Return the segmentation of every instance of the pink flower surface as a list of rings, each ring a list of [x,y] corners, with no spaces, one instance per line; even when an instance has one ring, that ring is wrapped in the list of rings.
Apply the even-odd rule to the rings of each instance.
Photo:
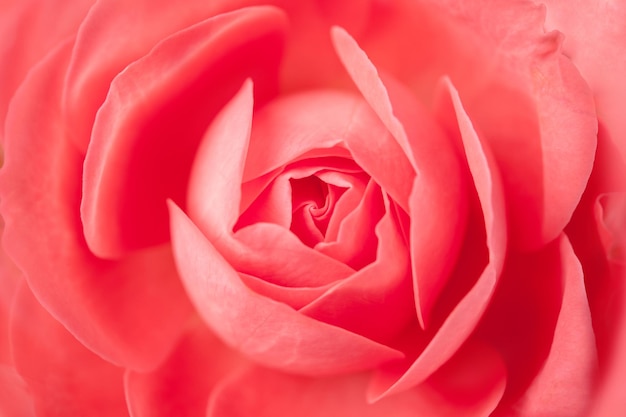
[[[622,112],[626,98],[626,2],[527,0],[300,0],[131,0],[9,0],[0,2],[0,139],[3,158],[0,179],[1,250],[0,256],[0,414],[8,416],[205,416],[209,417],[372,416],[618,417],[626,414],[626,122]]]

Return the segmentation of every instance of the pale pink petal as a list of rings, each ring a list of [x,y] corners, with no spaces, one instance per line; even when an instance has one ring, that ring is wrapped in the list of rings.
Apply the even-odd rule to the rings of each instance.
[[[389,78],[383,83],[376,68],[347,32],[339,28],[334,28],[332,33],[335,47],[344,65],[361,93],[402,149],[406,157],[411,163],[417,175],[407,176],[401,180],[412,186],[407,213],[411,216],[410,232],[415,299],[418,317],[422,326],[426,326],[432,309],[449,276],[460,246],[466,216],[464,179],[461,174],[459,161],[453,144],[432,121],[432,115],[425,111],[406,89]],[[357,148],[351,148],[355,153]]]
[[[6,114],[12,97],[30,69],[63,41],[73,37],[78,26],[95,0],[73,0],[67,3],[67,7],[59,7],[57,0],[25,0],[23,1],[4,1],[0,3],[0,78],[2,85],[0,92],[0,126],[4,126]],[[0,129],[0,143],[3,143],[4,129]]]
[[[249,154],[244,179],[248,180],[301,157],[305,152],[318,148],[331,148],[341,143],[345,143],[357,163],[392,195],[403,207],[407,206],[413,172],[403,152],[386,132],[384,127],[377,117],[359,97],[342,92],[328,91],[317,91],[298,94],[274,101],[255,115]]]
[[[191,164],[203,134],[214,116],[248,77],[258,80],[256,91],[259,103],[275,93],[278,61],[280,57],[286,21],[283,13],[274,7],[257,7],[220,15],[177,33],[159,43],[148,55],[128,66],[111,84],[109,93],[96,118],[85,162],[82,214],[87,241],[94,252],[103,257],[115,257],[129,250],[166,242],[168,237],[166,198],[171,198],[183,204]]]
[[[503,266],[506,249],[506,220],[504,212],[504,202],[497,169],[487,146],[475,131],[472,122],[464,110],[457,92],[449,80],[444,80],[440,108],[440,117],[447,119],[452,118],[456,123],[456,134],[461,138],[484,218],[484,222],[488,252],[488,262],[478,279],[453,309],[421,353],[407,369],[395,367],[381,370],[371,385],[369,395],[372,400],[378,399],[393,393],[411,388],[425,380],[454,354],[472,333],[487,308],[496,288]],[[476,242],[479,246],[485,242]]]
[[[220,380],[237,369],[244,360],[227,348],[199,321],[194,321],[166,360],[156,369],[150,373],[127,372],[124,379],[126,396],[131,417],[139,417],[204,416],[210,394]]]
[[[71,45],[67,44],[54,52],[33,71],[15,96],[7,119],[6,138],[6,160],[0,177],[1,207],[5,225],[3,240],[4,248],[24,274],[26,280],[40,302],[81,342],[112,362],[133,368],[144,369],[154,366],[167,352],[178,336],[181,324],[192,310],[178,279],[169,247],[159,247],[136,253],[117,262],[104,261],[95,257],[84,242],[79,212],[83,157],[64,135],[65,131],[61,124],[60,93]],[[24,116],[39,115],[25,124]]]
[[[562,31],[565,36],[564,51],[580,71],[583,77],[592,90],[600,122],[608,132],[608,137],[599,139],[609,140],[616,146],[622,159],[626,162],[626,120],[623,113],[623,104],[626,100],[626,81],[623,76],[626,71],[626,12],[626,3],[619,1],[603,0],[599,1],[579,0],[564,2],[550,0],[541,0],[547,7],[546,28]]]
[[[355,374],[347,376],[328,378],[307,378],[289,375],[257,367],[249,369],[223,381],[214,392],[210,400],[208,417],[241,417],[253,415],[261,417],[285,417],[289,416],[318,417],[343,417],[347,416],[370,417],[458,416],[477,417],[488,415],[494,408],[502,394],[506,379],[505,369],[497,353],[485,346],[475,343],[463,350],[428,381],[410,391],[383,399],[373,404],[367,402],[366,397],[368,374]]]
[[[179,208],[171,204],[172,239],[179,270],[190,297],[204,320],[215,333],[227,344],[253,360],[263,365],[292,372],[310,375],[338,374],[372,368],[388,361],[403,357],[400,352],[339,328],[308,318],[286,305],[256,294],[246,287],[237,273],[217,251],[211,243]]]
[[[596,384],[597,370],[597,357],[594,334],[581,266],[567,238],[562,235],[560,242],[562,269],[563,300],[554,331],[554,336],[547,360],[516,408],[522,416],[541,417],[548,415],[561,416],[586,416]]]
[[[23,285],[17,295],[11,318],[11,341],[16,369],[27,384],[38,416],[63,416],[95,415],[117,417],[128,415],[123,390],[123,369],[115,366],[99,357],[81,344],[39,304],[26,285]]]
[[[296,310],[300,309],[318,298],[332,287],[336,285],[340,282],[332,282],[322,286],[306,287],[297,287],[280,285],[267,280],[243,273],[239,273],[240,277],[242,281],[248,288],[261,295],[286,304]]]

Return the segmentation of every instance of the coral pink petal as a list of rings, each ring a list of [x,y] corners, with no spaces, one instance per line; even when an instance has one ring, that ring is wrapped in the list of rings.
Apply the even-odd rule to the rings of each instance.
[[[337,281],[350,275],[355,271],[351,267],[311,248],[302,243],[292,232],[274,224],[264,223],[259,223],[239,230],[234,236],[238,241],[231,246],[222,248],[220,251],[233,267],[240,272],[253,274],[279,285],[295,287],[319,287]]]
[[[116,417],[128,415],[123,390],[123,369],[105,361],[81,344],[39,304],[26,285],[22,285],[12,311],[11,324],[11,339],[16,369],[26,382],[34,401],[34,405],[38,416],[60,416],[96,415]]]
[[[89,143],[93,122],[99,108],[105,100],[112,80],[130,64],[150,52],[159,42],[175,33],[214,16],[254,4],[254,0],[236,0],[208,2],[201,0],[188,0],[183,7],[166,0],[134,0],[132,13],[128,13],[128,3],[123,0],[97,0],[80,26],[67,75],[67,81],[64,93],[64,103],[67,107],[67,123],[75,128],[69,134],[81,150],[86,150]],[[56,9],[52,14],[58,16]]]
[[[455,119],[457,124],[457,131],[461,138],[482,211],[484,216],[489,262],[475,284],[453,309],[420,355],[404,373],[390,369],[379,372],[371,385],[369,393],[371,399],[375,400],[392,393],[408,389],[423,381],[449,359],[470,335],[488,306],[493,295],[502,270],[506,249],[506,219],[504,209],[504,200],[499,180],[498,171],[487,146],[474,130],[472,123],[462,106],[458,94],[448,79],[443,81],[442,102],[440,111]]]
[[[626,4],[619,1],[595,1],[581,0],[571,1],[566,4],[552,0],[541,0],[547,7],[546,27],[557,30],[565,34],[564,52],[569,56],[593,91],[594,98],[599,119],[608,132],[610,140],[617,146],[622,158],[626,162],[626,121],[621,110],[626,97],[626,81],[622,75],[626,72],[626,18]]]
[[[3,64],[0,68],[0,78],[2,85],[0,92],[0,126],[4,126],[6,115],[11,98],[32,67],[63,41],[69,37],[73,37],[78,26],[95,0],[73,0],[71,7],[59,7],[57,0],[25,0],[23,1],[3,1],[0,5],[0,60]],[[4,130],[0,128],[0,143],[3,143]]]
[[[375,261],[356,272],[300,311],[301,313],[321,321],[341,327],[382,343],[389,342],[403,330],[415,317],[414,303],[411,292],[410,265],[409,254],[400,230],[388,211],[375,227],[375,231],[378,241]]]
[[[66,138],[61,124],[60,93],[70,49],[67,43],[63,48],[56,50],[32,72],[15,96],[7,119],[6,134],[6,160],[0,177],[1,207],[5,223],[4,248],[21,270],[39,301],[83,343],[112,362],[133,368],[145,369],[158,363],[170,348],[180,331],[181,323],[192,309],[178,280],[169,247],[160,247],[134,254],[118,262],[104,261],[93,256],[84,241],[79,213],[83,162],[82,156]],[[37,113],[36,122],[24,123],[23,116]]]
[[[159,43],[148,55],[130,65],[114,79],[107,97],[96,118],[85,162],[84,199],[81,207],[87,241],[94,252],[103,257],[116,257],[127,251],[165,242],[168,238],[166,198],[171,198],[183,204],[185,200],[187,181],[195,152],[205,130],[214,116],[248,77],[258,80],[256,91],[259,103],[275,93],[278,61],[280,57],[286,21],[283,12],[271,6],[245,9],[215,17],[177,33]]]
[[[373,404],[367,402],[366,397],[368,374],[359,374],[329,378],[308,378],[289,375],[261,368],[252,368],[224,380],[214,392],[209,403],[208,417],[242,417],[252,415],[263,417],[301,416],[306,417],[320,416],[331,417],[357,416],[366,417],[392,416],[396,417],[425,416],[461,416],[476,417],[488,415],[495,407],[503,392],[506,380],[505,369],[497,353],[479,344],[465,348],[448,364],[427,382],[408,392],[398,394],[381,400]]]
[[[8,340],[8,334],[10,311],[11,306],[13,303],[13,299],[23,279],[23,275],[14,263],[11,258],[7,255],[2,246],[0,246],[0,286],[3,290],[0,293],[0,364],[11,364],[12,362]],[[4,230],[4,221],[0,216],[0,236]]]
[[[444,287],[459,249],[465,223],[465,187],[454,147],[451,142],[432,121],[432,116],[399,84],[390,79],[383,83],[374,65],[347,32],[339,28],[333,28],[332,34],[335,47],[344,65],[363,96],[401,147],[417,173],[409,200],[409,212],[411,217],[410,234],[417,313],[421,324],[425,327],[438,296]],[[403,178],[408,183],[413,177]]]
[[[388,134],[378,118],[358,96],[342,92],[321,90],[321,91],[301,93],[276,100],[255,114],[249,153],[244,176],[245,182],[302,157],[309,151],[323,149],[331,150],[337,145],[344,143],[350,151],[355,161],[404,207],[408,207],[408,199],[411,183],[405,178],[412,178],[414,173],[402,151]]]
[[[202,323],[195,321],[184,335],[168,357],[158,368],[149,373],[127,372],[125,376],[125,390],[131,417],[205,416],[209,395],[220,379],[237,369],[242,359],[224,346]]]
[[[588,409],[596,386],[597,368],[597,356],[594,332],[586,294],[582,268],[567,238],[562,235],[560,242],[563,282],[563,299],[557,321],[551,348],[543,367],[525,394],[517,408],[522,416],[539,417],[548,415],[561,416],[585,416],[584,410]]]
[[[386,362],[404,356],[399,352],[347,331],[312,319],[303,315],[286,305],[258,295],[245,286],[237,273],[216,250],[211,243],[181,210],[170,203],[173,247],[181,277],[196,308],[210,328],[227,344],[260,364],[290,372],[313,375],[338,374],[372,368]]]

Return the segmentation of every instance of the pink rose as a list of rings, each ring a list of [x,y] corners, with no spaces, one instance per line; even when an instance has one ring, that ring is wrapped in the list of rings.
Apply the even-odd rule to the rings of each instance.
[[[591,2],[460,0],[253,1],[73,0],[69,5],[50,0],[12,1],[0,4],[0,114],[4,163],[0,173],[0,194],[3,229],[0,367],[0,409],[8,416],[444,416],[618,416],[626,412],[623,390],[626,368],[626,323],[624,274],[626,125],[621,110],[626,99],[626,2]]]

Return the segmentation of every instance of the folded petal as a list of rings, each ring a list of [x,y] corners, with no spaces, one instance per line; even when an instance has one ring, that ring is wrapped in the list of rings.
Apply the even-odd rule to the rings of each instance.
[[[444,80],[440,109],[443,118],[453,117],[456,122],[456,134],[461,138],[484,218],[484,222],[488,260],[477,280],[459,302],[455,305],[416,359],[406,367],[393,366],[382,370],[375,377],[369,391],[370,399],[375,400],[394,393],[408,389],[422,382],[448,360],[461,346],[474,330],[487,308],[499,281],[505,257],[506,247],[506,219],[504,209],[504,200],[500,183],[499,173],[487,144],[475,131],[471,120],[465,112],[457,92],[449,80]]]
[[[102,359],[86,348],[78,341],[38,303],[26,285],[23,285],[18,294],[11,316],[11,339],[16,369],[26,382],[33,399],[38,416],[81,415],[124,416],[128,414],[123,391],[123,370]]]
[[[30,75],[15,96],[7,119],[6,158],[0,178],[1,211],[5,221],[4,248],[24,274],[26,280],[39,301],[81,342],[112,362],[133,368],[146,369],[158,363],[174,343],[191,308],[177,276],[169,247],[159,247],[136,253],[117,262],[99,260],[89,250],[84,240],[79,212],[83,160],[82,155],[67,138],[61,121],[60,94],[71,45],[67,44],[53,52]]]
[[[530,1],[502,2],[490,0],[474,0],[459,2],[455,0],[417,2],[409,0],[386,2],[379,15],[384,16],[372,26],[368,36],[361,43],[378,67],[391,73],[407,85],[428,104],[433,103],[437,78],[448,75],[457,87],[468,113],[491,147],[500,170],[508,203],[507,208],[513,243],[524,248],[537,247],[556,238],[569,221],[584,189],[591,171],[596,144],[597,122],[591,91],[576,68],[560,49],[562,34],[544,32],[545,8]],[[589,15],[568,4],[559,7],[587,22]],[[590,49],[598,42],[588,42]]]
[[[397,202],[408,212],[411,219],[410,232],[414,286],[417,314],[421,324],[425,327],[438,296],[444,287],[459,249],[466,219],[465,184],[460,172],[460,165],[453,144],[434,123],[432,115],[425,111],[412,96],[399,84],[390,79],[384,84],[375,67],[353,39],[342,29],[334,28],[332,33],[336,51],[360,92],[404,152],[404,158],[395,160],[407,159],[413,167],[416,176],[410,175],[400,179],[412,186],[407,209],[402,200]],[[355,143],[352,148],[354,153],[359,149]]]
[[[256,89],[260,101],[275,92],[275,70],[280,57],[285,20],[284,14],[273,6],[245,9],[218,16],[179,32],[164,40],[146,56],[127,67],[112,83],[108,96],[97,116],[85,161],[82,214],[87,241],[94,252],[102,257],[116,257],[128,250],[142,248],[167,241],[168,235],[166,199],[171,198],[184,204],[190,167],[203,134],[213,117],[248,77],[260,79]]]
[[[609,140],[616,146],[623,161],[626,161],[626,123],[621,109],[626,99],[626,82],[622,76],[626,71],[626,17],[626,4],[618,1],[597,1],[579,0],[567,3],[551,0],[541,0],[547,7],[546,28],[562,31],[565,36],[563,50],[576,66],[593,92],[599,120],[607,130],[608,138],[599,137],[599,140]]]
[[[55,0],[50,1],[36,0],[28,1],[4,1],[0,6],[0,73],[2,84],[0,91],[0,126],[4,126],[5,118],[11,98],[32,67],[47,55],[50,51],[67,38],[73,37],[78,26],[95,0],[72,0],[71,6],[60,8]],[[0,129],[0,143],[3,143],[4,129]]]
[[[554,337],[546,360],[538,374],[516,408],[522,416],[539,417],[548,415],[561,416],[585,416],[588,409],[597,384],[597,356],[595,339],[588,302],[585,291],[582,268],[567,238],[563,235],[559,240],[562,266],[563,298],[554,333]]]
[[[255,361],[267,366],[291,372],[312,375],[337,374],[371,368],[403,356],[400,352],[339,328],[314,320],[299,313],[288,306],[256,294],[246,287],[237,273],[217,251],[211,243],[179,208],[170,203],[173,244],[178,267],[184,284],[199,313],[212,330],[227,344]]]

